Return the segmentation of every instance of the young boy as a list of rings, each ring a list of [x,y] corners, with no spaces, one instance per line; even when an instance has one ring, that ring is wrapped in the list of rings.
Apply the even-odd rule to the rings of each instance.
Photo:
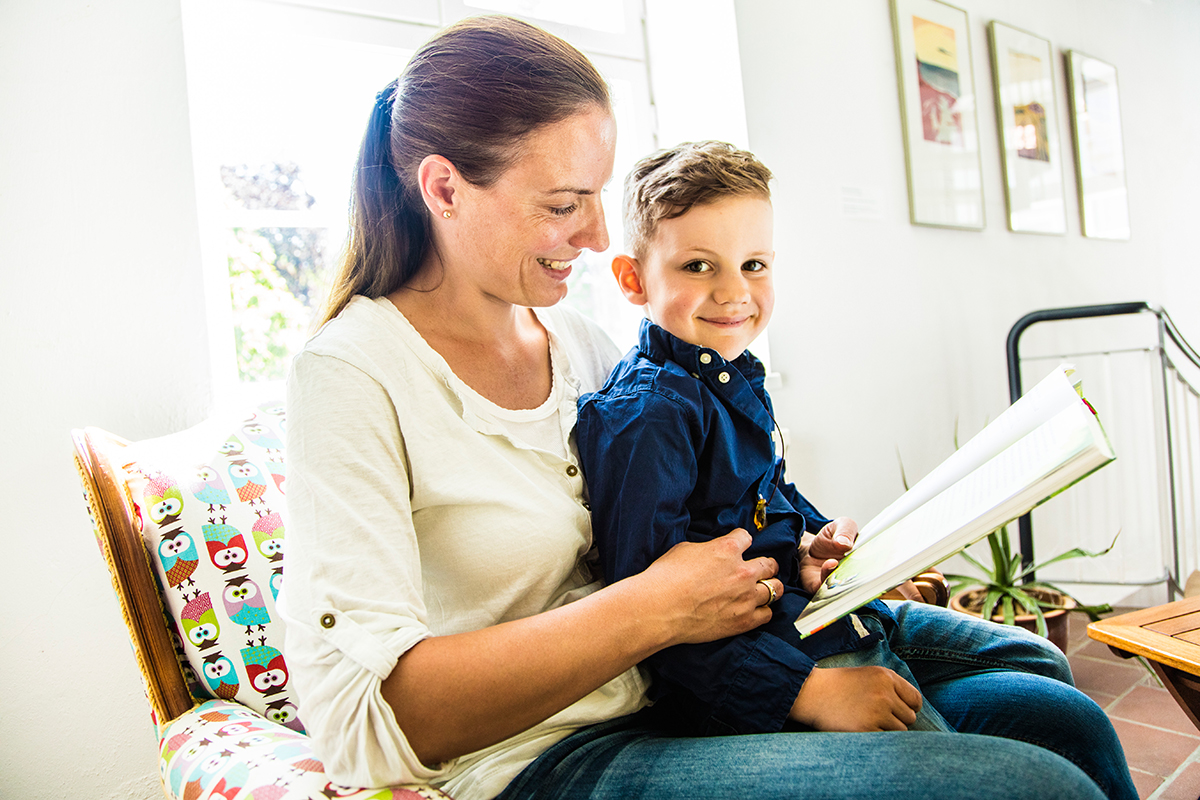
[[[625,181],[625,219],[628,254],[615,257],[612,269],[625,298],[647,308],[637,345],[617,366],[603,389],[580,399],[577,440],[590,495],[594,535],[606,578],[613,582],[640,572],[679,541],[704,541],[743,527],[754,537],[745,559],[766,556],[777,560],[783,592],[766,585],[763,601],[773,604],[772,620],[750,633],[716,642],[672,647],[649,659],[658,701],[695,734],[760,733],[798,726],[826,730],[951,729],[934,710],[925,708],[905,663],[888,652],[883,632],[896,622],[886,606],[877,601],[802,641],[792,623],[857,533],[852,520],[827,520],[784,477],[784,460],[776,456],[772,405],[764,387],[764,367],[746,348],[765,328],[774,309],[771,174],[753,155],[719,142],[684,144],[641,160]]]
[[[710,643],[670,647],[649,658],[661,725],[671,721],[693,734],[761,733],[786,729],[954,731],[1016,738],[1066,756],[1086,772],[1109,797],[1137,797],[1116,735],[1102,709],[1073,687],[1067,659],[1051,643],[1028,632],[918,603],[871,604],[801,641],[792,622],[858,532],[852,520],[827,521],[787,480],[771,439],[775,426],[762,366],[745,348],[766,325],[773,309],[770,172],[751,155],[718,142],[680,145],[640,161],[626,181],[626,233],[629,255],[616,257],[612,269],[626,298],[647,308],[638,345],[617,365],[603,389],[581,398],[576,438],[590,493],[594,535],[609,582],[638,573],[679,541],[710,539],[744,527],[754,540],[744,558],[770,557],[778,561],[781,594],[768,581],[761,602],[772,606],[772,619],[752,632]]]

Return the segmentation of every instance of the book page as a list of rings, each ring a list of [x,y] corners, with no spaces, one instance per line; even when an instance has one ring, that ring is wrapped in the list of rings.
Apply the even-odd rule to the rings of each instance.
[[[1079,402],[1080,396],[1070,376],[1075,371],[1068,365],[1062,365],[1051,373],[919,482],[860,529],[858,543],[863,543],[915,509],[1031,431],[1055,412]]]

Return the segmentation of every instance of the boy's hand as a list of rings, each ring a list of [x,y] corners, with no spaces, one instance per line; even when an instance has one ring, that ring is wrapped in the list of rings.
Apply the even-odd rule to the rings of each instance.
[[[825,525],[817,535],[803,534],[799,548],[800,580],[801,588],[810,593],[815,593],[832,570],[837,566],[841,559],[851,548],[858,534],[857,524],[850,518],[840,517]]]
[[[794,720],[819,731],[904,731],[915,722],[923,701],[919,691],[892,670],[882,666],[839,668],[814,668],[803,685],[789,715]]]

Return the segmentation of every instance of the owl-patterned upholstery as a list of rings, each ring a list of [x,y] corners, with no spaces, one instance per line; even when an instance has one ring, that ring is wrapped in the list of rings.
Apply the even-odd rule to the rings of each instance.
[[[374,789],[360,789],[331,783],[324,774],[321,762],[314,758],[306,736],[271,721],[233,701],[210,700],[195,707],[166,726],[159,743],[161,776],[166,793],[173,798],[208,798],[230,800],[278,800],[284,798],[312,798],[322,800],[411,800],[446,798],[445,794],[432,788],[415,786]]]
[[[284,555],[284,493],[286,489],[282,439],[283,407],[276,405],[257,409],[245,418],[222,424],[207,424],[172,436],[131,445],[124,454],[128,489],[160,585],[164,604],[176,628],[194,695],[234,700],[300,733],[305,731],[292,699],[286,663],[279,648],[284,634],[274,606],[282,580]]]
[[[431,787],[361,789],[331,784],[313,753],[297,710],[282,649],[283,629],[275,610],[285,562],[286,486],[283,404],[270,402],[233,417],[215,418],[181,433],[131,444],[96,429],[73,432],[76,456],[98,544],[109,568],[144,680],[159,738],[161,779],[169,797],[191,800],[322,800],[345,797],[367,800],[449,798]]]

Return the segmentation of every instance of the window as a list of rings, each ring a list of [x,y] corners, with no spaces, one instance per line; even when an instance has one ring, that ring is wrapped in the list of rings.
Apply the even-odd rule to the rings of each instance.
[[[619,132],[614,178],[602,196],[613,244],[608,254],[585,254],[571,275],[567,302],[600,323],[623,350],[633,345],[642,310],[625,302],[609,273],[610,256],[620,248],[621,180],[636,159],[656,148],[655,127],[641,0],[309,0],[290,2],[251,0],[182,0],[193,142],[215,389],[220,403],[249,396],[281,396],[287,365],[311,332],[311,322],[345,239],[351,174],[375,93],[393,79],[414,51],[440,27],[468,15],[497,12],[523,17],[571,41],[589,56],[611,85]],[[745,129],[739,95],[733,114],[717,100],[702,109],[688,103],[687,113],[699,130],[718,119],[717,130],[728,130],[731,115]],[[684,54],[696,46],[694,24],[681,48]],[[731,41],[736,64],[735,32],[720,32]],[[730,0],[705,0],[731,6]]]
[[[302,347],[346,232],[349,182],[360,139],[376,92],[393,78],[434,26],[375,20],[307,8],[210,0],[187,0],[183,3],[189,94],[203,258],[205,262],[214,383],[219,400],[229,400],[255,387],[278,396],[290,357]]]

